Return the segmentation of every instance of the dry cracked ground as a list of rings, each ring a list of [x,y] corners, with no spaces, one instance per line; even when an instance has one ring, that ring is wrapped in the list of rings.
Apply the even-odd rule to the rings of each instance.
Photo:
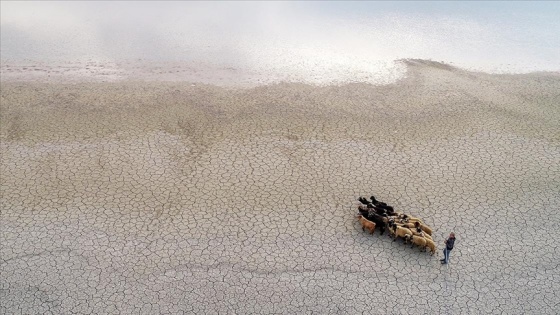
[[[385,87],[360,84],[319,87],[300,84],[282,84],[239,89],[184,83],[147,82],[77,83],[1,82],[1,121],[0,314],[215,314],[219,313],[284,314],[314,313],[435,314],[558,314],[560,310],[560,250],[557,237],[560,218],[560,78],[559,74],[493,75],[469,72],[434,63],[409,61],[407,78]],[[373,195],[400,210],[418,216],[433,228],[438,249],[436,257],[377,233],[372,236],[361,231],[355,216],[358,196]],[[449,268],[439,265],[444,238],[452,230],[458,237]]]

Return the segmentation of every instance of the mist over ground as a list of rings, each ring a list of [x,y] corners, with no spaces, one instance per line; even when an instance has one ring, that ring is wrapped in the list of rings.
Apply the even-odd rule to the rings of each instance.
[[[290,2],[77,2],[2,2],[1,36],[3,64],[20,65],[24,64],[74,62],[84,69],[84,62],[100,62],[116,73],[128,72],[122,62],[133,62],[140,65],[179,63],[222,73],[236,71],[235,76],[257,76],[273,78],[277,81],[307,82],[319,84],[353,82],[388,83],[403,76],[405,68],[395,60],[413,58],[441,61],[472,70],[507,73],[560,70],[560,61],[558,57],[560,25],[556,18],[560,12],[560,4],[551,2],[531,4],[520,2],[510,3],[462,2],[458,3],[432,2],[365,3],[359,2],[294,3]]]

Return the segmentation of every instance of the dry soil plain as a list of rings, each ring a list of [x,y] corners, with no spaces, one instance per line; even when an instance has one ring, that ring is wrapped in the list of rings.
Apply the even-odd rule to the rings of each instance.
[[[560,78],[559,74],[493,75],[469,72],[430,62],[409,61],[407,78],[391,85],[377,86],[362,84],[318,87],[301,84],[283,84],[236,89],[186,83],[144,82],[83,83],[73,84],[3,81],[1,92],[1,181],[0,314],[272,314],[328,313],[419,314],[558,314],[560,310],[560,277],[558,233],[560,218]],[[436,257],[376,234],[372,236],[362,232],[355,217],[358,196],[374,195],[401,210],[421,217],[435,229]],[[439,264],[444,236],[453,230],[458,238],[449,269]]]

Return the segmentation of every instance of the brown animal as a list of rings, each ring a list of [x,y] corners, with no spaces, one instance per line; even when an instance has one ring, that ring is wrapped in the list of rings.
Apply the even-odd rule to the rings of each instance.
[[[410,229],[413,235],[426,238],[427,239],[433,240],[431,236],[426,233],[422,230],[419,231],[415,228],[411,228],[413,229]]]
[[[424,224],[421,224],[420,222],[420,228],[426,233],[431,236],[432,234],[432,229],[428,226]]]
[[[376,225],[374,222],[368,220],[361,215],[359,215],[359,220],[362,226],[362,229],[363,231],[368,230],[369,233],[373,235]]]
[[[431,256],[432,255],[434,255],[436,251],[436,246],[434,242],[432,241],[434,240],[426,239],[426,247],[430,249]]]
[[[416,245],[425,250],[427,241],[424,237],[413,235],[408,237],[412,244],[412,246]]]
[[[414,223],[402,222],[402,220],[399,224],[398,222],[397,225],[408,228],[408,229],[412,229],[416,226],[415,225]]]
[[[422,224],[424,224],[422,220],[420,218],[412,217],[412,216],[401,213],[399,213],[398,218],[404,223],[414,223],[418,222]]]
[[[433,240],[432,236],[425,232],[421,227],[421,223],[417,222],[413,224],[416,226],[410,230],[415,234],[413,235],[421,236],[431,240]]]
[[[422,234],[421,236],[427,239],[428,240],[434,241],[433,240],[432,236],[427,233],[423,231],[422,230]]]
[[[412,235],[412,233],[409,228],[401,227],[395,224],[393,224],[390,229],[391,236],[392,234],[394,238],[394,241],[396,241],[397,237],[400,237],[404,239],[406,245],[407,239],[404,237],[407,235]]]
[[[417,230],[421,230],[422,231],[426,233],[424,234],[429,234],[431,237],[432,231],[432,229],[428,226],[419,222],[415,222],[414,224],[414,228]]]
[[[409,218],[407,222],[411,223],[415,223],[417,222],[421,224],[425,224],[424,223],[421,219],[415,218]]]

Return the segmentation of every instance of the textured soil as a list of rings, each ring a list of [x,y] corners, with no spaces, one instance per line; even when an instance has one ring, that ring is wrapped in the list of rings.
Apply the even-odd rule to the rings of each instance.
[[[337,86],[316,86],[287,83],[240,89],[183,82],[73,82],[1,81],[1,115],[0,314],[32,314],[331,313],[427,314],[452,313],[558,314],[560,310],[560,249],[555,239],[560,215],[560,74],[492,75],[465,71],[437,63],[414,60],[407,62],[407,77],[391,85],[350,84]],[[373,195],[397,209],[420,217],[433,228],[438,254],[433,256],[377,233],[373,236],[363,232],[356,219],[357,197]],[[448,268],[439,264],[444,238],[452,230],[458,237]]]

